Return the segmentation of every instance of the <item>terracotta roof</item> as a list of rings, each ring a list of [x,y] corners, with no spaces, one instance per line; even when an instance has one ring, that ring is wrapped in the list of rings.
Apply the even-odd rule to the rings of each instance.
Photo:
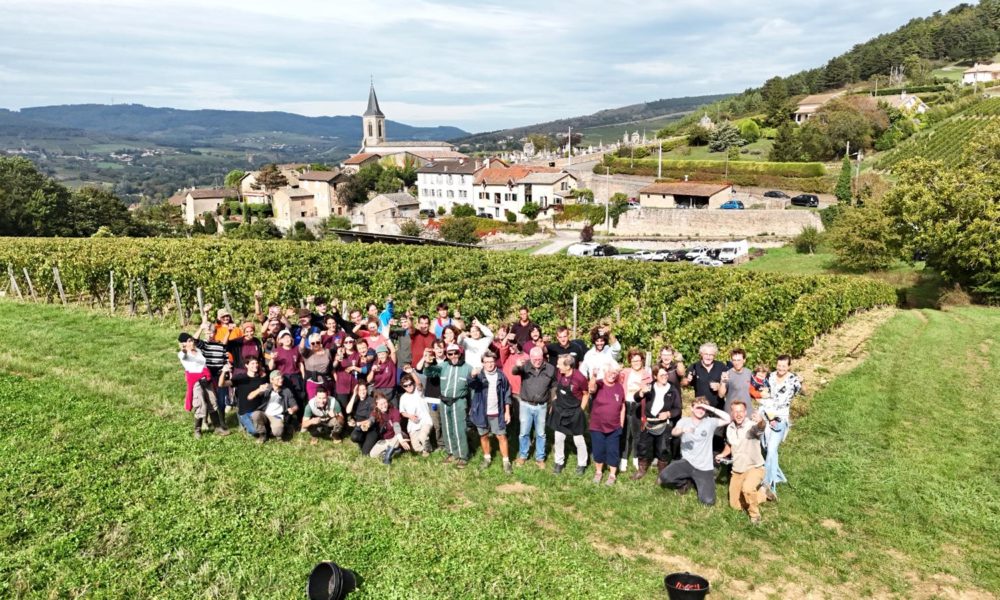
[[[166,200],[168,204],[176,206],[181,206],[184,202],[187,194],[186,191],[179,191]]]
[[[731,184],[719,182],[667,182],[665,183],[654,183],[639,190],[640,194],[675,195],[705,197],[709,197],[731,188]]]
[[[301,181],[323,181],[328,182],[337,178],[342,173],[338,170],[332,171],[307,171],[302,173],[297,177]]]
[[[965,74],[969,74],[983,72],[983,73],[992,72],[1000,72],[1000,63],[981,64],[977,64],[963,72]]]
[[[570,173],[562,172],[535,172],[537,173],[532,173],[519,180],[518,183],[547,185],[545,184],[554,184],[567,177],[575,179],[577,178]]]
[[[373,158],[377,159],[382,157],[378,154],[372,153],[360,153],[352,156],[345,160],[343,164],[348,165],[354,165],[361,164]]]
[[[193,190],[188,190],[185,196],[189,195],[194,199],[205,199],[224,198],[235,195],[233,191],[228,189],[191,189]]]
[[[533,173],[554,173],[559,172],[559,169],[548,167],[537,167],[521,165],[514,165],[509,167],[501,166],[485,168],[479,171],[475,179],[475,184],[480,185],[484,183],[488,185],[505,185],[510,181],[516,182]]]

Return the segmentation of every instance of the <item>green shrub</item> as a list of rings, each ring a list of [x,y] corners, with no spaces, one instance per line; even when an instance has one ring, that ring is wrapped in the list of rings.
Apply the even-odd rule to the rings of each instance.
[[[509,210],[505,210],[505,217],[508,223],[516,223],[517,219],[517,214]]]
[[[797,253],[804,254],[814,254],[821,241],[821,234],[814,226],[808,226],[803,228],[800,234],[794,238],[793,243]]]
[[[417,220],[409,220],[404,222],[400,226],[400,231],[401,235],[412,237],[419,237],[422,233],[424,228]]]
[[[522,224],[521,229],[521,233],[526,236],[536,235],[539,231],[540,227],[537,221],[532,220],[526,223]]]
[[[454,218],[443,219],[440,226],[440,233],[443,240],[466,244],[478,244],[479,238],[476,234],[476,223],[474,219],[466,217],[452,217]]]
[[[522,207],[520,212],[530,220],[536,219],[541,210],[541,206],[533,202],[526,202]]]
[[[470,204],[465,203],[454,205],[451,212],[452,216],[457,218],[474,217],[476,214],[475,208]]]

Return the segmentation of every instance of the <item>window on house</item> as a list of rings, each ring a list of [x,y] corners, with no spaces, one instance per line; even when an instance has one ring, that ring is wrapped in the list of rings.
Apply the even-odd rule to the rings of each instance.
[[[446,176],[447,184],[452,184],[452,176],[450,175]]]
[[[459,193],[459,197],[462,198],[467,198],[467,191],[465,190],[460,190]]]
[[[454,198],[454,194],[453,190],[448,190],[447,193],[447,197],[450,198]]]
[[[368,123],[368,136],[371,137],[373,136],[373,131],[372,124],[370,123]]]
[[[383,124],[384,123],[380,122],[378,124],[378,131],[379,137],[384,137],[383,130]]]
[[[517,202],[518,200],[518,195],[515,193],[511,195],[511,199],[513,202]]]

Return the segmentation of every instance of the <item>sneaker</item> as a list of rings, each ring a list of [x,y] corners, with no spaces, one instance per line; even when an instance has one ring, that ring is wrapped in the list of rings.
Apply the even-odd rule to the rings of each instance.
[[[544,470],[545,468],[545,461],[543,460],[536,460],[536,465],[539,470]]]
[[[512,464],[509,460],[503,462],[503,467],[504,473],[509,474],[513,472]]]
[[[258,444],[264,444],[266,441],[266,436],[263,434],[259,434],[256,439]]]
[[[605,485],[609,486],[613,486],[616,482],[616,475],[611,473],[605,483]]]
[[[488,469],[489,468],[491,464],[491,460],[484,459],[481,463],[479,469],[480,471],[484,471]]]
[[[598,484],[600,484],[603,476],[603,472],[596,472],[593,479],[593,483]]]
[[[460,469],[464,469],[467,465],[467,461],[462,459],[458,459],[455,464],[456,468],[462,470]]]
[[[576,475],[579,476],[583,476],[585,473],[586,467],[584,466],[578,466],[576,469]]]
[[[220,437],[224,437],[230,435],[231,431],[227,428],[222,428],[224,429],[216,429],[214,434]]]
[[[556,463],[553,469],[553,473],[557,475],[561,473],[564,467],[564,465]]]
[[[201,430],[195,430],[193,434],[195,440],[196,439],[200,439],[202,438],[202,434]]]
[[[522,457],[518,457],[515,462],[518,467],[524,466],[526,464],[527,460],[527,459]]]
[[[429,452],[425,450],[421,452],[421,456],[425,458],[430,456],[430,452]]]
[[[624,458],[620,460],[619,467],[619,472],[623,473],[627,471],[628,461]]]

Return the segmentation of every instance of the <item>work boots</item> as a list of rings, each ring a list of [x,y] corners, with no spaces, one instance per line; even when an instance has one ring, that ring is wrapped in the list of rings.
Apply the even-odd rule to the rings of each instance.
[[[643,459],[639,459],[637,471],[629,478],[634,481],[642,479],[646,474],[650,466],[651,461]]]

